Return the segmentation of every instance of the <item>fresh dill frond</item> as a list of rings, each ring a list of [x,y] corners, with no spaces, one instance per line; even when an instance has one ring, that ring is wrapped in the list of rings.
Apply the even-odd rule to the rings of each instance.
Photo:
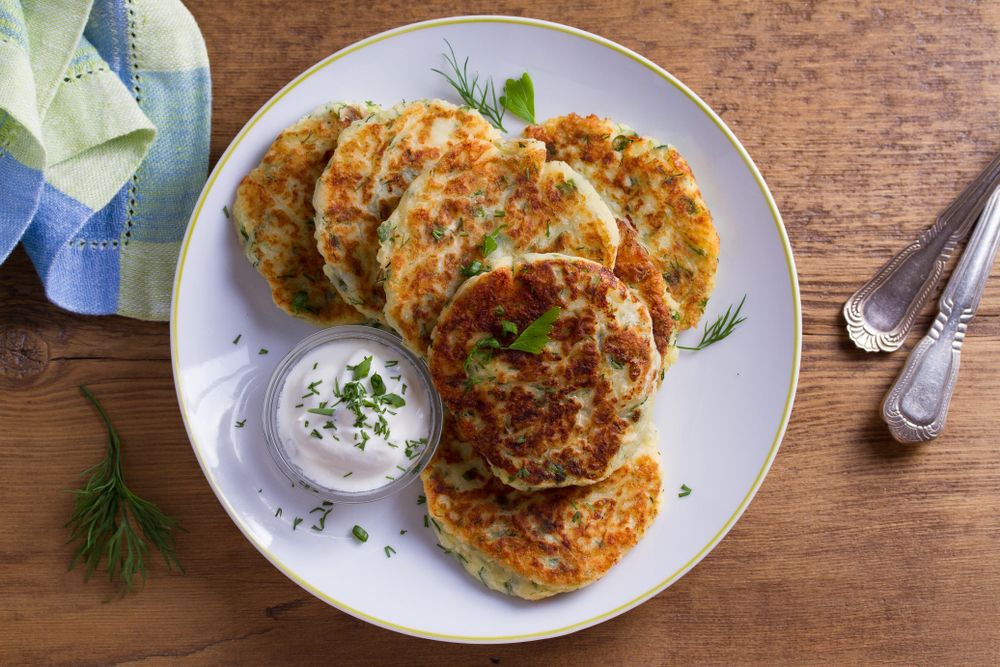
[[[448,54],[442,54],[448,63],[452,71],[450,75],[436,68],[431,70],[443,76],[457,92],[465,104],[477,110],[495,127],[503,132],[507,132],[502,123],[505,111],[505,107],[497,95],[495,87],[491,78],[487,78],[484,83],[480,83],[479,73],[469,76],[467,56],[460,67],[452,45],[445,39],[449,50]]]
[[[110,581],[116,583],[122,595],[133,590],[136,577],[146,578],[146,557],[150,544],[161,553],[168,568],[174,567],[183,572],[176,555],[174,531],[183,529],[176,520],[164,514],[156,505],[137,496],[126,485],[123,476],[121,445],[120,437],[103,408],[87,387],[81,385],[80,390],[98,411],[108,430],[108,445],[104,460],[83,473],[91,475],[83,488],[75,492],[74,512],[66,525],[70,530],[69,542],[82,542],[75,551],[69,570],[82,564],[87,580],[104,558]]]
[[[734,331],[736,327],[748,318],[739,316],[747,297],[745,294],[734,311],[732,304],[727,308],[726,312],[715,320],[712,325],[704,327],[702,339],[697,346],[689,346],[677,345],[678,349],[697,351],[702,350],[726,338]]]

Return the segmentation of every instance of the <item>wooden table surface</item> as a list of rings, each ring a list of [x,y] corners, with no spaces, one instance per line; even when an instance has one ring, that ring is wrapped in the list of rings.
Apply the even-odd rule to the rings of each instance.
[[[358,621],[310,596],[267,563],[228,519],[198,467],[182,426],[171,377],[167,324],[71,315],[48,304],[30,263],[20,249],[0,269],[0,589],[0,663],[270,664],[293,663],[489,665],[819,663],[996,664],[1000,655],[1000,286],[995,275],[969,335],[946,433],[935,444],[914,448],[894,446],[877,414],[877,405],[906,357],[859,353],[846,339],[839,311],[845,298],[889,256],[914,238],[1000,148],[1000,4],[991,2],[702,2],[580,3],[469,2],[464,11],[538,16],[599,33],[640,52],[678,76],[720,113],[755,158],[782,211],[798,264],[804,319],[802,371],[790,426],[771,474],[744,517],[709,556],[678,583],[630,613],[569,637],[521,645],[459,646],[406,637]],[[250,115],[284,83],[329,52],[396,25],[455,12],[449,2],[366,2],[227,2],[187,0],[207,40],[214,82],[213,162]],[[85,381],[103,398],[126,443],[127,476],[132,486],[187,526],[178,546],[187,574],[169,573],[157,562],[143,591],[108,603],[109,585],[66,570],[70,552],[64,527],[80,472],[97,461],[104,445],[102,426],[75,388]]]

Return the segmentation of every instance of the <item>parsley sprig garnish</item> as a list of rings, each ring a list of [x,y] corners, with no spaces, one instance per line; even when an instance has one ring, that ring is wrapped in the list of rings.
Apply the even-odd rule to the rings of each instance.
[[[700,351],[728,337],[734,331],[736,327],[748,318],[740,316],[741,310],[747,298],[745,294],[733,312],[732,304],[727,308],[726,312],[715,320],[712,325],[705,325],[702,338],[697,346],[676,345],[678,349]]]
[[[552,328],[561,311],[560,306],[554,306],[537,318],[522,331],[509,346],[504,346],[495,338],[491,336],[477,340],[472,347],[465,360],[464,366],[467,376],[473,368],[481,368],[492,359],[495,350],[512,350],[525,352],[531,354],[539,354],[548,342]],[[502,325],[505,332],[516,331],[516,324],[505,320]]]
[[[74,512],[66,525],[70,530],[70,542],[81,541],[75,552],[69,570],[83,564],[87,580],[104,558],[110,581],[116,582],[122,594],[133,590],[136,576],[146,579],[146,556],[150,544],[161,553],[168,568],[174,567],[183,572],[176,555],[174,530],[183,530],[176,520],[163,513],[156,505],[137,496],[126,485],[123,476],[121,442],[119,435],[97,399],[84,385],[79,389],[98,411],[108,430],[108,445],[104,460],[84,473],[91,474],[83,489],[75,491]]]
[[[522,351],[532,354],[539,354],[547,343],[553,326],[561,311],[560,307],[554,306],[541,315],[524,329],[521,333],[506,349]]]

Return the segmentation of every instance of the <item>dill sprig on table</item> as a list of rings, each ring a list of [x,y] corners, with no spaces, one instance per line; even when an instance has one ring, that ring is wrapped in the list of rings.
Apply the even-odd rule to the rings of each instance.
[[[468,56],[460,67],[453,48],[449,42],[445,40],[449,50],[449,54],[442,54],[450,66],[452,71],[451,75],[435,68],[431,70],[444,77],[457,92],[465,104],[479,111],[493,125],[501,131],[506,132],[502,122],[505,111],[504,105],[497,96],[495,87],[491,78],[485,79],[485,84],[480,84],[479,74],[473,74],[470,79],[468,71]]]
[[[676,345],[678,349],[698,351],[703,349],[726,338],[734,331],[736,327],[748,318],[739,315],[747,297],[745,294],[734,312],[731,304],[724,314],[718,317],[711,326],[705,325],[702,338],[697,346],[690,346]]]
[[[123,475],[120,437],[98,400],[85,386],[81,385],[79,390],[95,407],[108,428],[108,444],[105,459],[82,474],[90,476],[83,488],[75,492],[74,512],[66,525],[70,530],[69,542],[79,542],[69,569],[82,565],[87,580],[104,558],[110,581],[116,582],[122,594],[133,590],[136,576],[146,579],[146,556],[150,543],[161,553],[168,568],[174,567],[183,572],[176,555],[174,531],[183,529],[176,520],[164,514],[156,505],[137,496],[126,486]]]

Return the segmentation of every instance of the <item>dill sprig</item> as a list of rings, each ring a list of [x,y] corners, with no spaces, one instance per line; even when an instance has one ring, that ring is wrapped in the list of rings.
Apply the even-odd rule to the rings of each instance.
[[[733,305],[729,306],[724,314],[718,317],[711,326],[705,325],[702,338],[697,346],[689,346],[677,345],[677,349],[700,351],[726,338],[734,331],[736,327],[748,318],[739,315],[747,297],[745,294],[733,313]]]
[[[173,530],[184,530],[176,520],[166,515],[154,504],[135,495],[124,483],[120,437],[98,400],[85,386],[81,385],[79,390],[95,407],[108,428],[108,445],[105,459],[82,474],[90,476],[84,487],[76,492],[74,511],[66,525],[70,530],[69,542],[81,541],[68,568],[72,570],[79,564],[84,566],[86,580],[95,571],[103,556],[110,581],[116,582],[122,594],[133,590],[136,576],[146,579],[146,556],[150,543],[162,554],[168,569],[175,565],[179,571],[184,571],[177,558]]]
[[[501,131],[506,132],[502,122],[505,111],[504,105],[497,96],[495,87],[491,78],[486,79],[485,84],[481,84],[478,73],[470,76],[468,72],[468,56],[460,67],[453,48],[448,40],[445,40],[449,50],[449,54],[442,54],[454,72],[450,75],[436,68],[431,69],[444,77],[457,92],[465,104],[479,111],[493,125]]]

